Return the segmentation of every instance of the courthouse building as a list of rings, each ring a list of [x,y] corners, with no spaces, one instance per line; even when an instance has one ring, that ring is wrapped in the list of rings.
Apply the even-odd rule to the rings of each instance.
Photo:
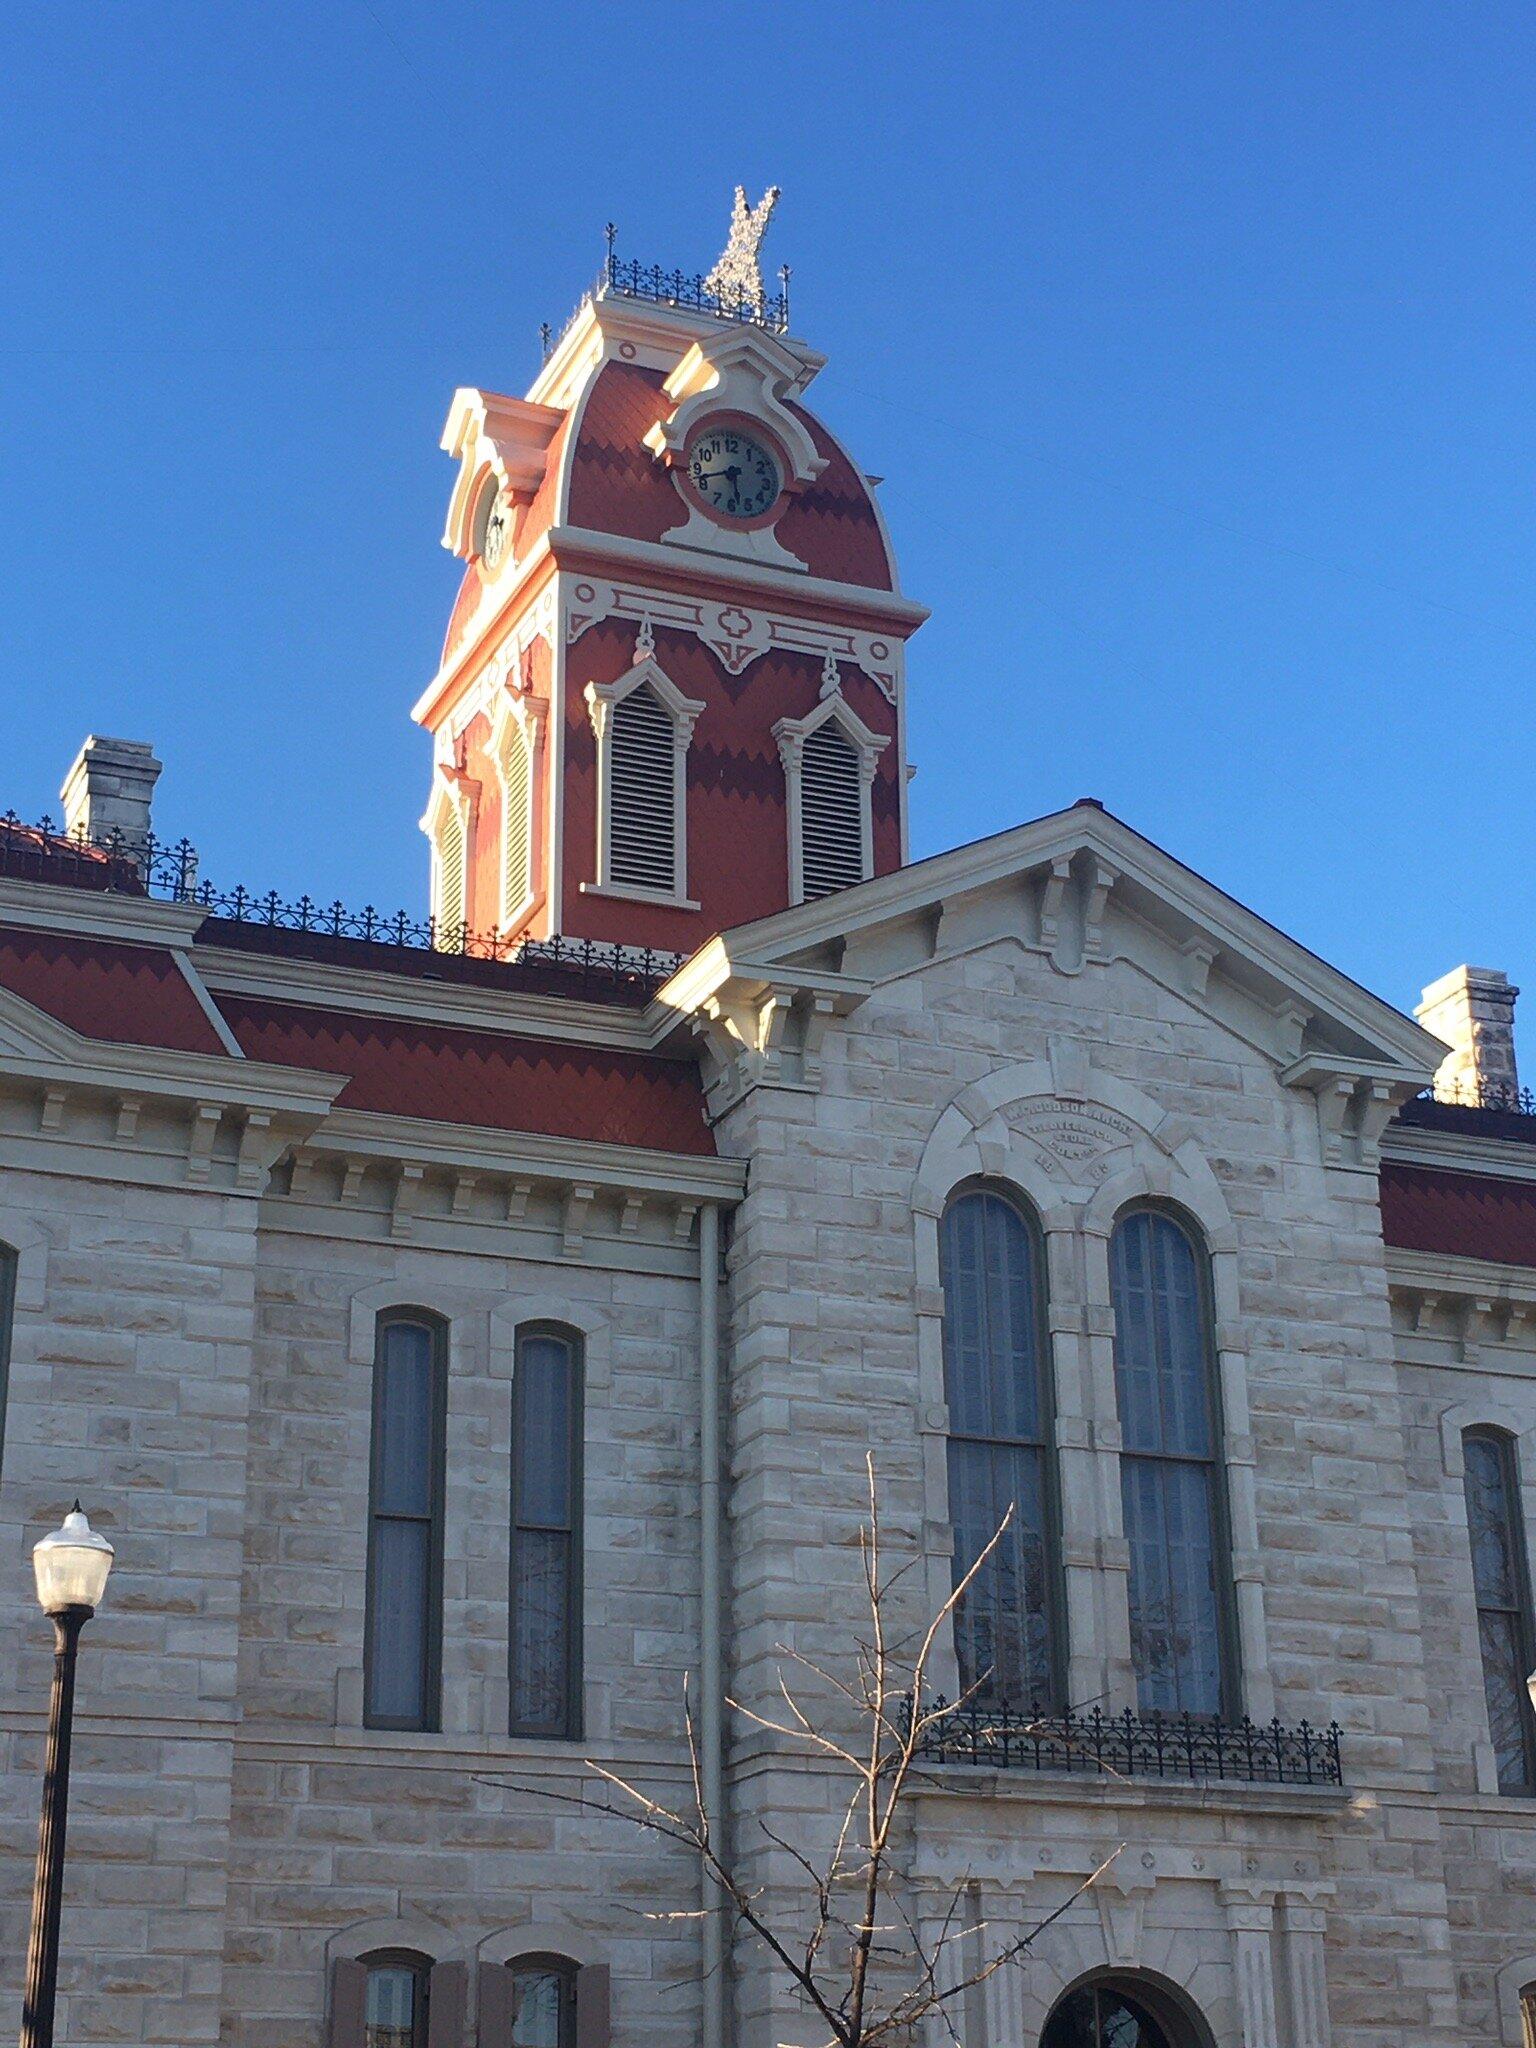
[[[805,1884],[771,1838],[822,1839],[832,1772],[715,1705],[771,1701],[787,1647],[835,1666],[858,1634],[865,1456],[873,1451],[910,1619],[934,1609],[1011,1503],[1014,1520],[943,1641],[935,1687],[976,1691],[927,1757],[898,1859],[904,1912],[929,1928],[962,1893],[971,1954],[1033,1928],[1119,1846],[1106,1875],[955,2010],[963,2048],[1519,2048],[1536,2007],[1536,1660],[1526,1528],[1536,1509],[1536,1117],[1514,1087],[1513,989],[1499,972],[1457,968],[1403,1016],[1088,798],[931,859],[910,859],[906,644],[926,614],[902,589],[875,482],[811,404],[821,358],[757,284],[744,211],[729,272],[706,287],[611,260],[523,398],[460,389],[442,442],[455,467],[444,542],[465,564],[439,667],[420,697],[432,924],[324,909],[231,891],[176,840],[239,788],[183,791],[186,816],[160,816],[150,747],[92,737],[67,776],[64,823],[0,828],[0,1322],[5,1350],[0,1572],[0,2028],[18,2017],[51,1642],[29,1588],[29,1546],[80,1496],[118,1561],[82,1652],[58,2036],[170,2048],[814,2048],[824,2035],[747,1940],[713,1970],[698,1865],[684,1849],[574,1805],[601,1765],[685,1799],[684,1676],[704,1705],[704,1788],[746,1881],[788,1919]]]

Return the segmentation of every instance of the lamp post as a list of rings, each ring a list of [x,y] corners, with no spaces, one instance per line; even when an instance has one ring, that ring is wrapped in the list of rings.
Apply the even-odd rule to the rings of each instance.
[[[53,2041],[76,1660],[80,1630],[100,1603],[115,1554],[112,1545],[92,1530],[78,1500],[58,1530],[44,1537],[32,1550],[38,1601],[55,1626],[55,1652],[33,1905],[19,2048],[52,2048]]]

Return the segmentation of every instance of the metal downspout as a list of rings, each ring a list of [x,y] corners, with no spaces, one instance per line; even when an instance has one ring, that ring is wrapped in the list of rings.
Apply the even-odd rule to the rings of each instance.
[[[721,1539],[719,1290],[719,1209],[707,1203],[700,1210],[700,1491],[701,1537],[700,1704],[699,1728],[701,1785],[704,1810],[717,1853],[723,1849],[723,1693]],[[724,2048],[726,2015],[723,1900],[708,1870],[702,1871],[703,2048]]]

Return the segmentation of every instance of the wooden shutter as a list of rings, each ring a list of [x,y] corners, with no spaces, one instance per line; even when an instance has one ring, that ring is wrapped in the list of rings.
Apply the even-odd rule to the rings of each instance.
[[[575,2048],[609,2048],[611,2035],[610,1994],[610,1974],[608,1965],[590,1965],[577,1970],[575,1990]]]
[[[368,1972],[364,1963],[342,1958],[332,1965],[327,2048],[364,2048],[366,2000]]]
[[[463,822],[457,809],[451,806],[444,810],[439,842],[439,898],[436,922],[436,935],[440,949],[452,949],[466,920],[466,835]]]
[[[463,2048],[468,1967],[461,1961],[434,1964],[429,1977],[427,2048]]]
[[[505,1964],[481,1964],[478,1973],[478,2005],[477,2048],[510,2048],[513,2019],[513,1982],[511,1970]]]
[[[614,707],[611,715],[608,805],[609,854],[608,881],[622,886],[639,887],[670,893],[676,889],[675,731],[671,717],[651,689],[642,685]]]
[[[505,798],[503,810],[503,916],[510,917],[525,902],[529,893],[531,838],[531,753],[525,738],[515,731],[508,737],[505,760]]]
[[[801,862],[804,901],[813,901],[864,879],[863,794],[857,750],[836,724],[829,721],[804,741],[801,769]]]

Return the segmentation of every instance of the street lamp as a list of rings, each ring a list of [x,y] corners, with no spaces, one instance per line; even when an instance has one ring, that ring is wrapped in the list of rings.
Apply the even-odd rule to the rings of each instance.
[[[55,1652],[33,1905],[19,2048],[52,2048],[53,2041],[76,1660],[80,1630],[100,1603],[115,1554],[110,1543],[92,1530],[78,1500],[60,1528],[34,1546],[33,1559],[38,1601],[55,1626]]]

